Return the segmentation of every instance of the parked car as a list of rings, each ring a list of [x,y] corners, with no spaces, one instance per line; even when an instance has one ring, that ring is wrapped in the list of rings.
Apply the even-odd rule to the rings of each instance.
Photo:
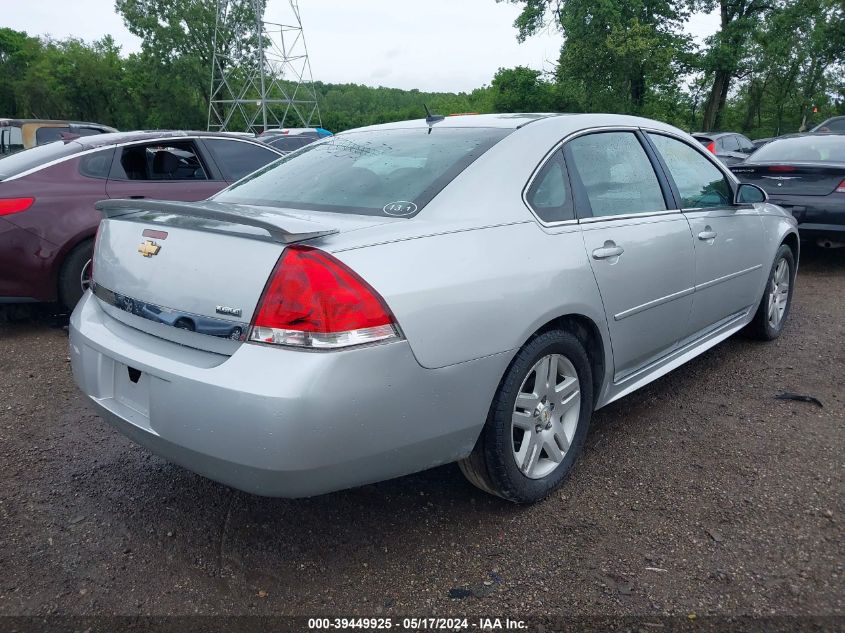
[[[450,117],[389,124],[340,133],[266,167],[200,204],[121,199],[104,202],[94,261],[94,285],[72,313],[69,351],[76,382],[102,416],[135,441],[174,462],[228,485],[261,495],[309,496],[389,478],[456,461],[472,484],[514,502],[533,502],[549,494],[568,474],[582,448],[592,412],[640,388],[744,328],[766,341],[780,336],[788,315],[799,251],[795,220],[754,185],[743,185],[692,137],[664,123],[622,115],[508,115]],[[174,326],[146,316],[151,304],[167,311]]]
[[[268,144],[285,153],[289,153],[325,137],[332,136],[331,132],[322,128],[284,128],[280,129],[271,129],[259,134],[258,139],[263,142]]]
[[[827,119],[810,130],[811,133],[845,133],[845,116],[838,116]]]
[[[101,217],[94,207],[96,201],[106,198],[164,198],[187,201],[202,200],[256,169],[280,158],[281,152],[254,141],[210,133],[159,132],[104,134],[44,145],[0,159],[0,303],[59,301],[69,308],[73,307],[90,281],[90,262],[94,236]]]
[[[742,134],[730,132],[721,132],[719,133],[694,133],[693,136],[712,153],[716,155],[721,161],[727,165],[731,165],[745,160],[749,154],[753,152],[755,148],[751,140]]]
[[[766,190],[772,201],[791,212],[797,220],[801,238],[815,240],[824,247],[845,246],[845,135],[816,133],[799,137],[775,140],[755,152],[743,164],[732,167],[733,173],[743,181],[755,184]]]
[[[0,157],[19,151],[59,140],[66,136],[80,137],[117,132],[115,128],[95,123],[56,120],[0,118]]]

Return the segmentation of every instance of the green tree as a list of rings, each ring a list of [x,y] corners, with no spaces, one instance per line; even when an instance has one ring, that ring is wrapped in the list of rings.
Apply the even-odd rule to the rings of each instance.
[[[687,4],[673,0],[634,0],[627,2],[616,0],[507,0],[523,7],[515,23],[521,41],[552,22],[564,35],[557,75],[558,83],[569,86],[568,95],[581,95],[584,109],[642,113],[647,112],[655,94],[672,85],[683,70],[679,62],[689,47],[689,39],[682,32],[683,20],[687,17]]]

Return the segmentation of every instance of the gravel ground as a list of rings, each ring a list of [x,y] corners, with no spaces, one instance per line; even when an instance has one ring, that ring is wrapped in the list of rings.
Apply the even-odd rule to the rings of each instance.
[[[803,260],[790,321],[780,340],[762,345],[736,336],[668,376],[596,413],[584,456],[563,489],[534,507],[516,507],[487,496],[468,485],[454,466],[309,500],[266,499],[238,492],[171,465],[125,439],[87,409],[71,380],[62,320],[46,316],[0,327],[0,615],[209,614],[454,615],[458,614],[677,615],[775,614],[845,616],[845,489],[843,485],[845,332],[845,252],[811,252]],[[825,406],[773,399],[783,390],[813,395]]]

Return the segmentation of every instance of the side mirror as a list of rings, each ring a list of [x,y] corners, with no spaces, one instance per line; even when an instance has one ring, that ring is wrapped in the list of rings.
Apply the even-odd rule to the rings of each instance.
[[[768,200],[768,194],[760,187],[756,185],[747,183],[740,184],[736,194],[736,204],[758,203],[767,202]]]

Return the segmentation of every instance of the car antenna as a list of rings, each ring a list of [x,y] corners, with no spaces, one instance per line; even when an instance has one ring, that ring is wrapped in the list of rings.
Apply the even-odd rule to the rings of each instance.
[[[430,134],[434,124],[443,120],[446,118],[444,115],[440,115],[432,114],[426,104],[422,104],[426,112],[426,116],[425,121],[429,126],[428,133]]]

